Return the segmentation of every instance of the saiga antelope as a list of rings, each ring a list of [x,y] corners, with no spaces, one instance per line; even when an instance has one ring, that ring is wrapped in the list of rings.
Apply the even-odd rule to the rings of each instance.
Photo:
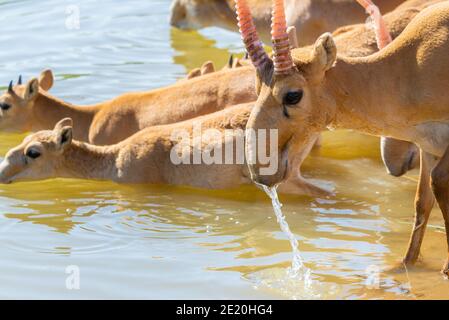
[[[421,148],[421,162],[420,179],[415,201],[416,213],[415,223],[404,263],[412,265],[417,259],[430,212],[436,198],[442,212],[445,223],[447,241],[449,246],[449,105],[448,87],[449,53],[449,1],[436,4],[422,11],[391,44],[379,52],[367,57],[351,58],[337,55],[337,49],[331,33],[322,34],[311,48],[290,50],[286,27],[283,0],[273,0],[273,28],[272,33],[274,54],[271,60],[260,44],[246,1],[239,0],[236,5],[242,35],[250,57],[257,70],[257,87],[258,99],[248,122],[247,129],[278,129],[280,166],[276,174],[265,176],[259,173],[261,165],[256,162],[249,165],[251,177],[256,182],[270,186],[277,185],[294,173],[298,161],[305,152],[304,148],[316,133],[331,128],[343,128],[352,129],[368,134],[391,137],[415,143]],[[255,141],[250,138],[247,142],[247,156],[253,158]],[[449,254],[442,272],[449,275]]]
[[[0,96],[0,130],[33,131],[51,129],[60,120],[65,117],[72,117],[77,124],[74,129],[74,139],[101,145],[112,144],[122,140],[147,126],[176,122],[219,110],[232,105],[256,100],[254,69],[250,66],[245,66],[238,70],[227,70],[211,72],[215,69],[211,63],[205,63],[199,72],[203,77],[193,79],[160,89],[141,93],[126,94],[112,100],[90,106],[78,106],[70,104],[47,93],[53,84],[53,74],[48,70],[42,73],[39,80],[33,79],[24,85],[20,84],[13,86],[12,81],[7,92]],[[376,51],[376,42],[372,32],[368,31],[364,25],[355,25],[342,28],[336,31],[335,41],[340,51],[349,56],[358,56],[367,55]],[[384,160],[391,174],[400,175],[416,165],[416,150],[410,145],[389,139],[383,149]],[[395,10],[384,18],[394,38],[397,36],[417,13],[418,9]]]
[[[23,132],[50,129],[62,118],[71,117],[77,124],[73,132],[75,139],[90,142],[97,145],[107,145],[119,142],[146,127],[177,122],[218,111],[230,106],[256,100],[254,85],[255,73],[252,67],[244,68],[225,70],[208,74],[159,89],[143,92],[127,93],[113,99],[100,103],[88,106],[73,105],[55,97],[48,93],[53,84],[53,73],[49,70],[42,72],[39,79],[34,78],[24,84],[20,81],[16,86],[11,82],[5,93],[0,96],[0,130],[17,131]]]
[[[342,26],[365,22],[366,18],[354,0],[286,0],[288,26],[295,26],[297,31],[300,46],[312,44],[319,35],[325,32],[331,32]],[[183,29],[198,29],[206,27],[215,26],[238,32],[236,25],[236,16],[234,10],[234,0],[173,0],[171,7],[170,20],[171,25]],[[252,10],[255,24],[260,32],[261,39],[268,44],[270,40],[270,28],[271,8],[269,0],[247,0]],[[380,0],[376,2],[380,8],[381,12],[390,12],[405,0]]]
[[[247,166],[244,162],[244,130],[253,105],[251,103],[236,106],[211,114],[177,123],[146,128],[117,144],[108,146],[96,146],[74,140],[72,120],[68,118],[58,122],[53,130],[39,131],[25,138],[21,144],[9,151],[0,165],[0,183],[8,183],[61,177],[106,180],[110,180],[120,183],[133,183],[185,185],[209,189],[235,188],[239,185],[250,183]],[[321,196],[330,195],[326,191],[308,182],[300,175],[290,178],[279,192],[293,194]],[[203,159],[197,165],[193,161],[194,150],[200,150],[212,159],[210,163]],[[186,150],[190,153],[181,154],[190,162],[175,162],[179,158],[173,158],[173,152],[180,153]],[[195,131],[201,127],[201,138],[196,140]],[[189,136],[187,140],[178,141],[178,136],[184,136],[186,132]],[[225,162],[225,156],[232,161]],[[222,160],[212,161],[217,159],[217,155]]]

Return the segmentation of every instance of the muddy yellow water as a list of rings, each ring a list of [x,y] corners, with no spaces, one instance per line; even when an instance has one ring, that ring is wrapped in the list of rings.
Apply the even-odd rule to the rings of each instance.
[[[222,192],[163,186],[134,186],[94,181],[60,179],[0,186],[0,298],[271,298],[402,299],[449,298],[449,283],[438,273],[446,255],[445,236],[440,212],[434,209],[423,245],[421,262],[414,268],[400,274],[384,272],[397,264],[405,252],[413,222],[413,201],[417,171],[402,178],[394,178],[387,175],[379,159],[378,140],[351,132],[330,132],[325,134],[323,147],[313,153],[304,166],[304,175],[336,191],[336,196],[328,199],[281,196],[287,221],[298,239],[302,256],[314,279],[312,292],[305,292],[303,286],[285,276],[291,260],[290,244],[278,227],[268,197],[252,185]],[[0,35],[0,87],[22,74],[27,80],[45,68],[53,68],[57,80],[51,92],[73,103],[92,103],[132,90],[143,90],[168,85],[205,60],[212,60],[218,65],[224,65],[230,52],[242,52],[238,35],[212,28],[199,33],[170,30],[167,23],[169,0],[135,1],[77,1],[75,7],[55,0],[38,1],[0,1],[2,28]],[[24,135],[0,133],[0,155],[21,141]],[[79,276],[79,283],[73,282],[73,276]]]

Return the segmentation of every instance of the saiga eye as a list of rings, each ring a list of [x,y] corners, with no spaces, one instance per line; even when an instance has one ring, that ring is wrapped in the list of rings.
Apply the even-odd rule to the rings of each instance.
[[[40,152],[33,149],[31,149],[27,151],[26,156],[32,159],[34,159],[38,158],[41,154]]]
[[[0,108],[5,111],[11,108],[12,107],[8,104],[4,103],[0,103]]]
[[[303,97],[303,90],[299,90],[297,91],[290,91],[284,96],[283,100],[283,104],[286,106],[290,106],[298,104],[301,101]]]

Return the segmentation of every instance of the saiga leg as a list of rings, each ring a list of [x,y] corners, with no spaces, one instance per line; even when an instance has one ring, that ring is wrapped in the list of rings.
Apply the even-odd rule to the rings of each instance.
[[[431,155],[426,153],[421,150],[420,155],[421,159],[420,174],[417,191],[415,197],[415,221],[407,252],[403,261],[407,265],[413,265],[418,259],[422,242],[430,214],[435,202],[435,198],[432,191],[430,181],[430,173],[436,162],[436,159]]]
[[[445,152],[443,156],[431,173],[431,183],[433,190],[435,196],[443,215],[445,226],[448,249],[449,252],[449,146]],[[449,277],[449,253],[446,262],[443,268],[442,273]]]

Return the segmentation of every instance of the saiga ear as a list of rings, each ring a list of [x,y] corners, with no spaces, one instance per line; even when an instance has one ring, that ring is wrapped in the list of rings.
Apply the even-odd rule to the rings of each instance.
[[[293,49],[299,48],[298,40],[297,35],[296,28],[295,26],[291,26],[287,28],[287,32],[289,39],[290,44],[290,48]]]
[[[325,72],[333,66],[336,60],[337,56],[337,48],[333,39],[332,35],[330,33],[326,33],[321,35],[315,43],[312,53],[312,59],[314,67],[314,72],[321,71]]]
[[[68,126],[73,127],[73,120],[70,118],[64,118],[61,120],[55,125],[54,130],[55,131],[59,130],[64,127]]]
[[[196,68],[192,70],[191,70],[186,77],[187,80],[195,78],[201,76],[201,72],[200,68]]]
[[[45,91],[49,91],[52,87],[54,83],[54,78],[53,74],[51,70],[48,69],[41,72],[39,79],[39,87]]]
[[[242,60],[238,58],[236,59],[235,60],[233,64],[233,68],[232,66],[233,69],[238,68],[243,66],[242,61]]]
[[[232,69],[234,64],[234,58],[233,54],[230,54],[230,56],[228,60],[227,67],[230,69]]]
[[[72,130],[73,123],[71,119],[69,118],[65,118],[58,122],[55,126],[54,131],[56,135],[56,142],[57,148],[58,150],[62,150],[66,148],[67,146],[71,144],[73,135],[73,128]]]
[[[37,79],[36,78],[32,78],[26,85],[26,87],[24,95],[24,99],[28,101],[31,100],[32,100],[37,97],[39,90],[39,83]]]
[[[215,72],[215,67],[213,63],[214,62],[208,61],[204,63],[201,68],[201,75],[203,75]]]

